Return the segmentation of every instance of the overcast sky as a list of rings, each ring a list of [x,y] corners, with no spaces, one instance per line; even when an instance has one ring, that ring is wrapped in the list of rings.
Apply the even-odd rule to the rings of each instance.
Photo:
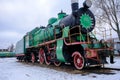
[[[42,25],[42,26],[46,26],[50,17],[57,17],[57,13],[58,13],[62,10],[68,14],[71,14],[71,0],[0,0],[0,48],[6,48],[10,45],[12,44],[16,44],[16,42],[20,40],[28,31],[30,31],[36,27]],[[84,0],[79,0],[79,6],[81,7]]]
[[[31,30],[37,26],[44,25],[42,26],[46,26],[49,18],[52,17],[57,17],[57,13],[59,13],[62,9],[65,13],[66,11],[69,15],[71,12],[71,0],[0,0],[0,48],[7,48],[9,45],[14,44],[23,37],[26,33],[27,32]],[[82,0],[82,2],[85,1],[83,0]],[[79,1],[80,2],[81,0]],[[81,7],[81,4],[80,5]]]

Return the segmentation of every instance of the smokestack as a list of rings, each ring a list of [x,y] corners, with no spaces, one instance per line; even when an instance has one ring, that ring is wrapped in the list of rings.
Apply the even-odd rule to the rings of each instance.
[[[73,15],[75,13],[76,13],[79,8],[78,4],[78,0],[71,0],[71,6]]]

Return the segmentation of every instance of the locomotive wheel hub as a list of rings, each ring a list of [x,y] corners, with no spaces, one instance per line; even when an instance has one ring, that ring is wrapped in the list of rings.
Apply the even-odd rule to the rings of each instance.
[[[80,59],[78,57],[77,62],[78,63],[80,63]]]

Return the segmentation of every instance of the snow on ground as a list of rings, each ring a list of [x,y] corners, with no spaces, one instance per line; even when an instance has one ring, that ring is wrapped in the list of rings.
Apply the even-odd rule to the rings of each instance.
[[[0,80],[109,80],[107,79],[116,80],[120,80],[120,71],[114,71],[112,72],[116,74],[99,74],[91,73],[86,75],[78,74],[73,74],[65,72],[59,71],[55,71],[57,70],[42,67],[34,65],[30,66],[32,65],[25,65],[19,62],[16,62],[18,61],[14,58],[0,58]],[[115,59],[116,63],[112,65],[104,65],[108,67],[113,67],[120,68],[120,57]]]
[[[109,64],[106,64],[105,67],[118,68],[120,69],[120,57],[115,57],[114,61],[115,63],[114,64],[110,64],[110,61]],[[107,60],[109,61],[109,57]]]

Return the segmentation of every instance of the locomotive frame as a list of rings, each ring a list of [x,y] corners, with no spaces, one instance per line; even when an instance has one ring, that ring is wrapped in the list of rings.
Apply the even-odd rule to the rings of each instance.
[[[59,22],[51,22],[52,24],[49,23],[49,25],[47,28],[51,27],[51,26],[55,27],[52,29],[52,40],[51,37],[48,35],[51,35],[51,32],[47,31],[47,39],[45,39],[44,33],[43,38],[41,42],[40,41],[36,42],[35,41],[32,43],[36,45],[29,45],[29,47],[25,46],[27,45],[26,41],[29,36],[30,39],[30,33],[26,34],[23,39],[24,50],[22,54],[18,54],[16,55],[18,60],[31,61],[32,63],[37,62],[41,63],[39,64],[44,64],[44,62],[48,65],[52,64],[53,62],[55,66],[60,66],[62,62],[63,63],[69,63],[74,65],[76,69],[80,70],[87,66],[94,65],[101,66],[101,64],[107,63],[106,58],[106,57],[110,56],[111,58],[111,63],[113,63],[113,49],[111,44],[102,40],[101,41],[97,40],[97,39],[93,33],[91,32],[94,28],[95,24],[95,19],[93,15],[88,8],[89,8],[91,3],[87,0],[84,3],[84,7],[79,9],[78,8],[78,0],[71,0],[72,4],[72,15],[67,16],[61,11],[62,12],[57,15],[61,18],[57,21]],[[37,32],[38,27],[33,30],[33,33]],[[46,28],[42,27],[40,27],[42,31],[42,29],[46,30]],[[55,19],[52,18],[50,21]],[[87,21],[86,19],[87,17]],[[40,38],[39,40],[41,40]]]

